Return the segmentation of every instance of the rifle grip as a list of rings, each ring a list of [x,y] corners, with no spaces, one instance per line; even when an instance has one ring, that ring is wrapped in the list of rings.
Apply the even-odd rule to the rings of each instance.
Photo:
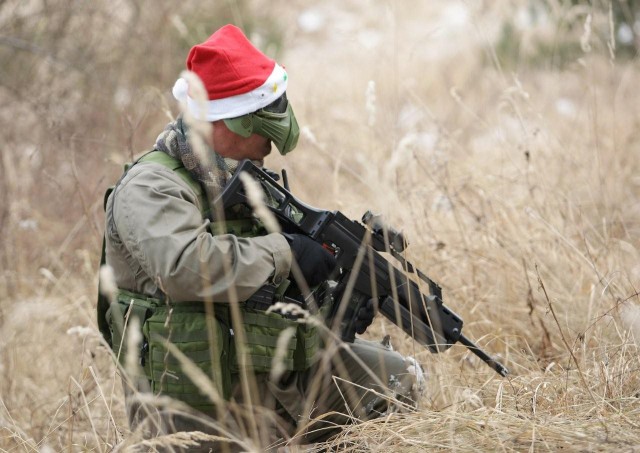
[[[344,313],[343,319],[341,322],[341,339],[345,342],[352,343],[355,341],[356,331],[356,323],[357,315],[362,305],[369,300],[369,296],[363,293],[354,290],[350,297]]]

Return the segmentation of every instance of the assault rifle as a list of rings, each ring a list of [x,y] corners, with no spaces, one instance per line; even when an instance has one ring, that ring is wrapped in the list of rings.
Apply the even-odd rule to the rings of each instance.
[[[361,223],[350,220],[338,211],[326,211],[309,206],[298,200],[289,192],[286,174],[283,170],[284,188],[276,182],[278,175],[259,168],[246,159],[240,165],[222,193],[214,203],[225,210],[236,205],[249,203],[239,176],[244,171],[259,182],[267,194],[267,205],[276,217],[285,233],[305,234],[333,253],[337,261],[336,274],[333,279],[339,282],[332,297],[341,302],[332,316],[337,322],[343,340],[352,342],[355,337],[355,317],[361,304],[372,298],[379,300],[378,310],[406,333],[434,353],[446,350],[459,341],[503,377],[508,374],[508,369],[487,354],[462,333],[463,320],[443,304],[441,287],[400,255],[406,245],[402,234],[384,225],[379,218],[367,211]],[[402,272],[380,253],[388,253],[401,264]],[[410,279],[407,275],[413,275],[417,281]],[[421,289],[426,286],[427,294]]]

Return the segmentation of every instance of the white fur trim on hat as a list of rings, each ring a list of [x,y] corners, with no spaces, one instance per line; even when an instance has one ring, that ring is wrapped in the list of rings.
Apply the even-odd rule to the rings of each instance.
[[[195,117],[210,121],[233,118],[254,112],[270,104],[284,94],[287,88],[287,73],[281,66],[276,63],[272,72],[263,85],[249,92],[222,99],[209,100],[203,103],[190,97],[188,91],[188,83],[184,78],[180,78],[176,81],[172,90],[173,95],[179,102],[186,102],[187,109]],[[203,116],[199,107],[204,104],[205,111]]]

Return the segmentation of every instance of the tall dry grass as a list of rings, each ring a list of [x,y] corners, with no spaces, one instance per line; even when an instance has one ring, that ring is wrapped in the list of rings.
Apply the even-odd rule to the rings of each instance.
[[[297,150],[289,157],[270,156],[271,168],[287,168],[292,189],[303,201],[359,218],[367,208],[381,212],[410,238],[407,257],[443,286],[445,303],[465,320],[465,333],[504,361],[513,373],[503,380],[460,346],[435,357],[379,318],[366,335],[373,339],[389,333],[397,350],[417,356],[430,376],[421,411],[352,426],[330,444],[349,451],[428,450],[635,450],[640,443],[640,383],[638,378],[640,185],[637,59],[619,60],[610,50],[608,9],[553,3],[550,18],[527,24],[518,60],[504,60],[499,53],[500,25],[523,14],[518,2],[416,4],[341,2],[233,2],[205,11],[198,2],[186,2],[179,11],[172,2],[4,2],[0,8],[2,153],[0,164],[0,267],[0,448],[10,451],[107,451],[129,436],[118,375],[96,329],[94,309],[102,218],[102,190],[119,176],[120,165],[151,144],[174,108],[168,91],[182,67],[189,45],[206,37],[218,23],[242,20],[291,73],[290,95],[304,132]],[[536,39],[574,44],[580,52],[531,57]],[[575,20],[574,28],[557,27],[554,19]]]

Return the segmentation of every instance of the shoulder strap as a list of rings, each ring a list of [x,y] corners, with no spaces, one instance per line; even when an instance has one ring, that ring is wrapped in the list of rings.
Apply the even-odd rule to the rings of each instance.
[[[209,210],[206,195],[200,183],[194,179],[188,170],[186,169],[181,161],[161,151],[154,150],[140,157],[136,163],[145,162],[150,162],[162,165],[177,173],[189,186],[196,194],[198,198],[203,216],[207,215]]]

